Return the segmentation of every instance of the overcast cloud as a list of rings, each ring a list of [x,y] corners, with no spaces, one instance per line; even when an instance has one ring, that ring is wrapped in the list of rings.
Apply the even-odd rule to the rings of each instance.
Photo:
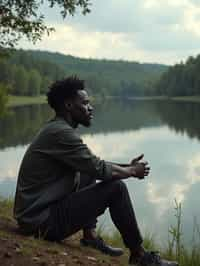
[[[100,0],[92,0],[91,13],[86,16],[78,14],[72,18],[68,17],[64,20],[61,19],[57,9],[49,9],[45,6],[46,20],[48,25],[56,27],[56,32],[52,33],[49,37],[44,37],[43,41],[39,42],[35,45],[25,42],[21,42],[20,46],[24,48],[38,49],[61,52],[63,53],[81,57],[99,58],[120,59],[144,62],[154,62],[172,64],[185,60],[190,55],[196,56],[200,51],[200,0]]]

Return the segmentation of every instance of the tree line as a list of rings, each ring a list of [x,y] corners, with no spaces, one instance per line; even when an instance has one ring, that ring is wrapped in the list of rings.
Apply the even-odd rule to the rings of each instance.
[[[9,85],[9,92],[14,95],[36,96],[41,94],[45,94],[50,84],[54,81],[62,78],[66,76],[75,74],[86,81],[86,86],[89,93],[93,95],[104,96],[109,95],[123,97],[134,96],[151,95],[153,91],[155,81],[157,80],[167,67],[162,65],[140,64],[136,62],[117,61],[107,60],[83,59],[70,56],[66,56],[61,54],[55,53],[36,51],[31,51],[17,50],[8,57],[4,58],[0,58],[0,83]]]
[[[52,63],[34,59],[33,55],[26,55],[22,53],[16,53],[7,58],[0,59],[0,84],[6,84],[9,88],[10,94],[21,96],[21,95],[26,96],[37,96],[46,92],[49,84],[54,80],[60,79],[64,76],[64,72],[56,65]]]
[[[34,58],[43,59],[55,63],[63,69],[67,75],[78,74],[81,78],[86,79],[87,87],[91,90],[92,94],[119,96],[119,97],[128,96],[138,96],[146,94],[152,94],[155,89],[155,84],[167,68],[167,66],[158,64],[142,64],[138,62],[131,62],[123,60],[89,59],[84,59],[58,53],[52,53],[44,51],[27,51],[25,52],[34,54]]]
[[[169,67],[167,71],[162,75],[160,79],[156,85],[156,88],[157,94],[171,97],[176,96],[189,96],[200,95],[200,55],[199,55],[195,58],[190,56],[185,63],[182,62],[173,66]]]
[[[176,96],[200,95],[200,78],[199,74],[200,64],[200,55],[195,58],[190,56],[185,63],[176,64],[175,66],[168,67],[163,65],[149,64],[142,64],[134,62],[107,60],[83,59],[64,55],[57,53],[53,53],[42,51],[31,51],[17,50],[8,57],[0,57],[0,107],[7,101],[7,92],[14,95],[18,95],[35,96],[46,93],[49,85],[54,81],[76,73],[81,78],[86,79],[86,86],[89,93],[95,96],[116,96],[124,98],[138,96],[147,96],[162,95],[171,97]]]

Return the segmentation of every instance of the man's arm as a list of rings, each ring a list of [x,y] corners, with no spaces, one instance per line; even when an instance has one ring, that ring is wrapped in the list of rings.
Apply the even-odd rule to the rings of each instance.
[[[149,174],[150,168],[146,162],[142,162],[140,163],[136,163],[132,165],[126,166],[122,166],[115,164],[112,163],[112,177],[115,178],[124,179],[130,177],[136,177],[140,179],[142,179]]]
[[[53,136],[54,144],[53,148],[49,150],[47,148],[44,152],[51,156],[69,166],[77,171],[84,172],[101,180],[107,180],[115,178],[124,179],[133,176],[137,177],[142,179],[146,175],[148,171],[146,167],[146,163],[139,163],[131,164],[126,166],[122,166],[106,162],[95,156],[90,150],[83,142],[78,135],[77,136],[72,128],[66,128],[61,131],[57,132],[57,134]]]
[[[129,164],[126,164],[122,163],[124,164],[120,163],[112,162],[107,162],[113,165],[117,165],[123,167],[128,167],[135,164],[136,163],[138,163],[143,159],[144,155],[145,154],[142,154],[138,156],[133,159],[132,160]]]
[[[142,162],[139,160],[143,159],[144,155],[142,153],[141,155],[133,159],[132,160],[130,164],[122,164],[110,162],[108,163],[112,165],[112,174],[113,178],[127,178],[131,176],[136,177],[140,179],[142,179],[149,174],[150,168],[147,162]]]

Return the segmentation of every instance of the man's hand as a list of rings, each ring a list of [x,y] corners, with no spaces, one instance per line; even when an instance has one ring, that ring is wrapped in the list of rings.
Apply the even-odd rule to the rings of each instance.
[[[141,155],[133,159],[130,164],[126,165],[120,165],[112,163],[112,177],[117,178],[124,179],[130,177],[135,177],[139,179],[144,179],[144,177],[148,175],[150,170],[150,167],[149,167],[147,162],[144,162],[140,160],[143,159],[144,155],[142,153]]]
[[[147,162],[141,162],[137,163],[133,163],[135,164],[132,166],[135,170],[135,175],[133,175],[139,179],[144,179],[145,176],[148,176],[150,169],[150,167],[149,167]]]
[[[140,179],[144,179],[144,177],[148,175],[150,170],[150,168],[148,164],[148,162],[141,162],[142,158],[143,160],[144,154],[142,154],[132,160],[131,162],[131,166],[133,166],[135,170],[135,174],[134,176]]]

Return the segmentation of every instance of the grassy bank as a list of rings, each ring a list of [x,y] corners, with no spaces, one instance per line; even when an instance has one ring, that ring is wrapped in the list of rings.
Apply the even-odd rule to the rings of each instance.
[[[58,244],[53,244],[46,241],[39,240],[29,237],[17,236],[17,234],[13,234],[13,229],[14,223],[12,219],[12,210],[13,204],[12,200],[0,200],[0,242],[3,241],[5,247],[5,242],[10,247],[14,240],[15,246],[17,246],[17,255],[12,253],[13,258],[18,259],[20,254],[24,261],[26,261],[27,257],[37,261],[40,260],[48,262],[53,259],[55,261],[59,259],[59,263],[63,263],[70,266],[79,264],[78,261],[83,265],[102,265],[106,266],[108,265],[117,266],[127,265],[128,258],[129,254],[127,249],[123,256],[119,258],[111,258],[93,250],[80,247],[79,241],[80,237],[80,233],[75,235],[71,238],[67,239],[62,245]],[[183,240],[184,234],[182,231],[182,212],[181,205],[175,202],[174,214],[176,218],[175,224],[170,226],[169,231],[169,236],[166,242],[166,247],[160,247],[156,242],[154,237],[150,235],[145,235],[144,244],[145,248],[149,250],[156,250],[160,252],[163,258],[171,260],[175,260],[179,262],[179,266],[200,266],[200,228],[196,223],[191,230],[191,235],[193,235],[193,244],[189,247],[184,247]],[[106,235],[100,228],[99,230],[104,239],[112,245],[124,247],[120,234],[116,232],[111,236]],[[26,265],[21,262],[19,264],[15,263],[14,265]],[[0,257],[0,263],[1,261],[1,255]],[[66,255],[61,256],[62,254]],[[29,266],[33,264],[29,264]]]
[[[145,96],[141,97],[127,97],[127,99],[132,100],[141,101],[139,100],[146,101],[150,101],[154,100],[155,102],[155,100],[160,101],[166,100],[171,101],[169,100],[175,101],[192,102],[200,102],[200,96],[179,96],[175,97],[161,96]],[[117,97],[116,97],[109,96],[105,98],[109,99],[119,99],[121,98]]]
[[[127,260],[126,255],[120,257],[113,257],[107,256],[91,248],[81,246],[79,241],[82,236],[78,233],[59,243],[45,241],[41,239],[36,239],[31,236],[24,236],[18,232],[18,228],[12,217],[13,201],[11,200],[4,200],[0,199],[0,265],[9,266],[13,265],[18,266],[56,266],[75,266],[79,265],[84,266],[122,266],[127,265]],[[123,264],[125,260],[126,264]]]
[[[177,97],[174,97],[170,98],[170,99],[178,101],[193,102],[200,102],[200,96],[181,96]]]
[[[8,99],[8,103],[7,106],[11,107],[20,106],[36,104],[43,104],[47,103],[47,100],[45,95],[35,96],[19,96],[9,95]],[[98,96],[95,100],[96,102],[100,102],[101,100]],[[94,101],[94,97],[90,100]]]
[[[41,95],[36,97],[30,96],[17,96],[9,95],[8,106],[10,107],[19,106],[35,104],[42,104],[46,103],[46,97],[45,95]]]
[[[45,95],[41,95],[36,97],[32,96],[17,96],[9,95],[8,106],[10,107],[27,105],[34,104],[42,104],[46,103],[46,97]],[[145,100],[149,101],[156,100],[160,101],[165,100],[181,101],[186,102],[200,102],[200,96],[181,96],[177,97],[157,96],[148,96],[146,97],[129,97],[126,99],[132,100],[136,100],[140,101],[141,100]],[[102,101],[102,98],[100,97],[94,97],[96,98],[92,98],[92,101],[97,103]],[[119,99],[119,97],[117,97],[107,96],[106,99]]]

